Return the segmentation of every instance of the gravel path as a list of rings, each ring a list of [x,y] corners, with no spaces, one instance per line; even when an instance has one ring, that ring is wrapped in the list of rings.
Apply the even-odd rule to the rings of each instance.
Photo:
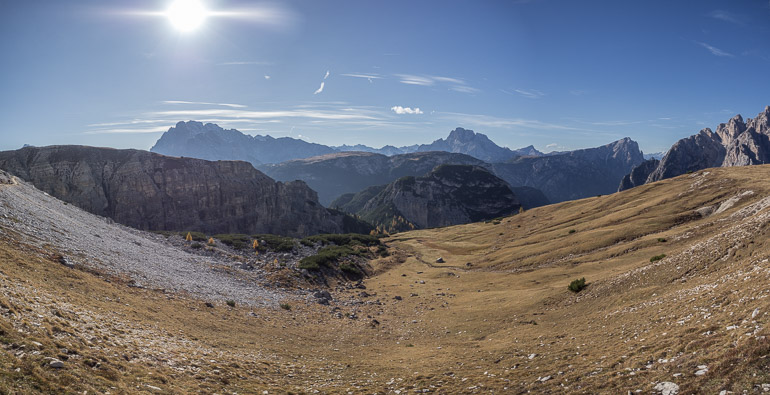
[[[239,303],[254,304],[275,304],[280,300],[292,296],[258,286],[254,272],[248,273],[251,278],[232,269],[233,262],[214,257],[206,257],[188,253],[165,241],[165,237],[125,227],[107,218],[99,217],[56,199],[20,180],[14,179],[12,184],[0,184],[0,238],[19,238],[19,242],[46,249],[52,253],[61,253],[69,262],[97,268],[115,274],[127,274],[137,285],[153,288],[160,288],[175,292],[184,291],[206,300],[233,300]]]

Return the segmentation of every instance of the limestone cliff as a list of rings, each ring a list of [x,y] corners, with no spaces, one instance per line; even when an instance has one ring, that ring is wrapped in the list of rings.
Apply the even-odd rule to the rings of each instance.
[[[337,233],[345,231],[341,216],[326,209],[318,203],[317,194],[302,181],[283,183],[274,181],[245,161],[210,161],[188,158],[175,158],[138,150],[123,150],[78,146],[52,146],[40,148],[29,147],[14,151],[0,152],[0,168],[30,182],[38,188],[62,200],[78,206],[92,213],[111,218],[120,223],[145,230],[197,230],[209,233],[272,233],[293,236],[303,236],[316,233]]]

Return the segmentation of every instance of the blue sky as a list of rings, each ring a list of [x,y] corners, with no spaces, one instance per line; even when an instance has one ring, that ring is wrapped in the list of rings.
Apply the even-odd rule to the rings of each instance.
[[[16,149],[23,145],[77,144],[148,149],[168,127],[181,120],[210,121],[251,134],[295,137],[326,144],[406,145],[431,142],[459,126],[484,133],[499,144],[515,148],[532,144],[542,151],[573,149],[602,145],[626,136],[638,141],[645,152],[665,151],[674,141],[725,121],[737,113],[751,118],[770,104],[770,4],[767,0],[719,1],[562,1],[551,0],[465,1],[286,1],[271,3],[218,0],[200,0],[210,14],[198,29],[182,33],[163,15],[173,1],[0,1],[0,93],[0,149]]]

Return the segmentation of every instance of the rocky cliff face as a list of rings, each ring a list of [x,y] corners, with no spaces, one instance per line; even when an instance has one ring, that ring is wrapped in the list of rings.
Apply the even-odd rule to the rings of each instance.
[[[647,183],[669,178],[690,172],[712,167],[728,167],[770,163],[770,105],[755,118],[744,121],[741,115],[737,115],[725,123],[719,125],[714,133],[710,128],[702,129],[698,134],[682,139],[675,143],[662,159],[655,169],[650,173],[645,181]]]
[[[241,160],[249,162],[256,166],[263,163],[277,163],[299,158],[303,158],[336,152],[333,148],[323,145],[286,137],[277,139],[270,136],[252,136],[246,135],[235,129],[226,130],[215,124],[190,121],[188,122],[179,122],[162,135],[150,151],[169,156],[183,156],[209,160]]]
[[[618,191],[620,191],[644,184],[651,173],[656,169],[660,162],[660,160],[653,158],[651,158],[632,168],[631,172],[625,176],[621,181]]]
[[[447,226],[479,221],[512,214],[518,212],[520,204],[506,182],[500,179],[482,167],[467,165],[441,165],[423,177],[403,177],[383,187],[369,188],[352,197],[342,208],[353,211],[367,221],[389,231]]]
[[[520,157],[508,163],[497,163],[490,165],[493,172],[511,185],[533,187],[541,190],[551,202],[559,202],[615,192],[622,178],[635,166],[643,162],[643,156],[636,142],[627,137],[604,146],[538,157]]]
[[[53,146],[0,152],[0,167],[31,183],[43,191],[92,213],[111,218],[120,223],[145,230],[197,230],[209,233],[271,233],[294,236],[303,236],[316,233],[337,233],[345,231],[341,216],[333,214],[318,203],[316,193],[300,181],[286,183],[276,182],[254,168],[249,163],[238,161],[222,161],[212,162],[198,159],[169,157],[138,150],[122,150],[77,146]]]

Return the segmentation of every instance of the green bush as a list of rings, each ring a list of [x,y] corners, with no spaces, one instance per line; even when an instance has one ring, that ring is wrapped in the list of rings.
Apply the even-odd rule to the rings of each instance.
[[[291,310],[291,306],[287,303],[280,303],[279,306],[283,309],[288,311]]]
[[[327,246],[319,250],[316,255],[303,258],[300,262],[299,267],[303,269],[317,269],[323,266],[328,266],[332,263],[337,261],[340,258],[348,256],[361,256],[363,252],[354,250],[346,246],[334,246]]]
[[[200,249],[204,246],[201,243],[195,242],[191,244],[191,248],[196,249]]]
[[[654,262],[662,259],[666,257],[666,254],[659,254],[661,255],[657,255],[650,258],[650,262]]]
[[[301,269],[313,270],[317,270],[321,268],[315,260],[309,260],[305,258],[303,258],[300,262],[298,266]]]
[[[354,245],[375,246],[380,244],[379,238],[375,236],[353,233],[346,234],[322,234],[310,236],[305,238],[300,241],[303,245],[310,246],[317,244],[325,245],[334,244],[338,246],[350,246]]]
[[[667,239],[665,238],[658,238],[657,241],[660,242],[667,242]]]
[[[231,307],[235,307],[236,304],[234,300],[228,300],[227,299],[226,304]]]
[[[585,278],[579,278],[581,279],[576,279],[571,282],[568,286],[569,290],[576,293],[581,291],[582,290],[586,287],[586,283]]]
[[[270,250],[277,252],[291,252],[296,246],[295,240],[293,238],[270,234],[256,234],[251,237],[259,241],[259,245],[257,249],[261,252],[264,252]]]
[[[339,267],[341,271],[345,272],[346,273],[355,275],[359,275],[362,273],[360,269],[354,265],[351,265],[347,263],[341,263]]]
[[[224,244],[232,247],[236,249],[243,249],[250,245],[251,241],[251,237],[247,235],[243,234],[220,234],[212,236],[219,240]]]
[[[568,233],[571,234],[575,233],[577,231],[574,229],[570,229]]]

